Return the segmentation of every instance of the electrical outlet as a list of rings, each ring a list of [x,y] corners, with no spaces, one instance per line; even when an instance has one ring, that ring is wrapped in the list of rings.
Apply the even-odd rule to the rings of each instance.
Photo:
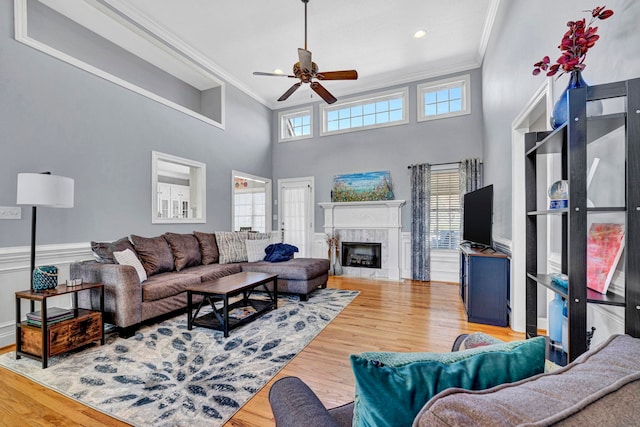
[[[21,208],[19,207],[4,207],[0,206],[0,219],[21,219]]]

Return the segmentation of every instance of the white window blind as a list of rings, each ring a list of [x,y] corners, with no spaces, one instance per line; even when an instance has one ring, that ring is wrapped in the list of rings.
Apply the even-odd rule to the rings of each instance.
[[[431,177],[430,220],[430,227],[431,249],[446,249],[457,250],[460,240],[460,223],[461,219],[460,206],[460,199],[459,176],[457,168],[439,171],[432,171]]]

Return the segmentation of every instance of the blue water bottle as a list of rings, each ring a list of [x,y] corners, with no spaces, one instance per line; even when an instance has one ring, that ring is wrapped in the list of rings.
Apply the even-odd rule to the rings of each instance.
[[[554,293],[554,297],[550,302],[548,308],[548,331],[549,339],[554,343],[560,344],[562,341],[562,327],[563,305],[562,297],[558,293]]]

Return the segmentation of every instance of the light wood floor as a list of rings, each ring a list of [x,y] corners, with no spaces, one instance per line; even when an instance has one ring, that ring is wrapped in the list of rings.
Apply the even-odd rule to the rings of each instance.
[[[329,280],[328,287],[360,291],[360,295],[269,383],[258,393],[228,422],[227,426],[274,426],[268,399],[268,391],[273,381],[285,376],[298,376],[306,382],[328,408],[353,401],[354,383],[349,362],[349,354],[367,351],[425,351],[442,352],[449,351],[453,341],[458,334],[482,331],[506,341],[524,338],[523,334],[514,332],[507,328],[468,323],[459,297],[458,284],[431,282],[368,280],[333,276]],[[127,425],[4,369],[0,368],[0,426],[123,426]],[[13,347],[0,349],[0,353],[13,350]]]

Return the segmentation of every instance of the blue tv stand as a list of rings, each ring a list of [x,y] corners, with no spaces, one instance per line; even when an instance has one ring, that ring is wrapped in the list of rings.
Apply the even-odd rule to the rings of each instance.
[[[473,247],[464,243],[460,248],[460,292],[467,316],[469,322],[500,326],[508,326],[509,322],[510,272],[510,259],[506,254],[493,250],[485,250]]]

